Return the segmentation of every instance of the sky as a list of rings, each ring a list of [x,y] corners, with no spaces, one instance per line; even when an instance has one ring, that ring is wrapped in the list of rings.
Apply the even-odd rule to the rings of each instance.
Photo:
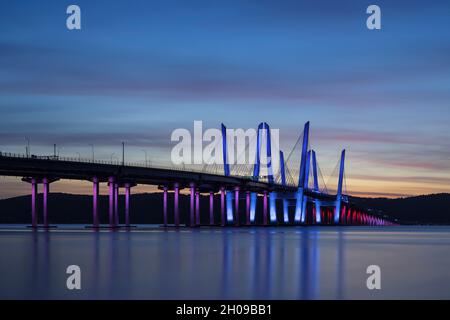
[[[169,162],[173,144],[170,140],[171,132],[178,128],[193,129],[193,120],[202,120],[205,128],[219,128],[222,122],[230,128],[254,128],[263,121],[280,130],[281,147],[287,154],[292,149],[307,120],[311,122],[311,147],[315,150],[325,182],[333,172],[343,148],[347,149],[346,168],[347,192],[354,195],[397,197],[450,191],[450,1],[270,1],[264,0],[190,1],[115,1],[84,0],[61,1],[2,0],[0,7],[0,151],[24,153],[28,136],[32,154],[52,154],[55,143],[61,156],[90,158],[94,144],[96,159],[113,160],[121,157],[121,142],[126,141],[127,161],[145,162],[145,150],[150,162]],[[29,187],[18,178],[0,177],[0,199],[29,193]],[[52,184],[52,191],[90,193],[88,182],[60,181]],[[68,30],[66,9],[71,3],[81,7],[81,30]],[[381,30],[368,30],[366,7],[376,3],[381,9]]]

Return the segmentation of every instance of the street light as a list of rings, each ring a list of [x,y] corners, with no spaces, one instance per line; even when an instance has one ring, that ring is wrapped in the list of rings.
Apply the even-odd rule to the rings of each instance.
[[[26,142],[27,140],[26,153],[26,157],[29,157],[30,155],[30,139],[27,137],[25,137]]]
[[[148,159],[147,152],[146,150],[142,149],[142,150],[145,154],[145,166],[148,166],[147,159]]]
[[[75,152],[76,155],[78,155],[78,161],[81,161],[81,154],[79,152]]]
[[[112,153],[110,157],[110,161],[113,162],[113,158],[115,154],[116,153]]]
[[[94,147],[94,145],[93,144],[89,144],[90,147],[91,145],[92,151],[92,162],[96,161],[95,160]]]
[[[126,165],[125,164],[125,142],[122,142],[122,166]]]

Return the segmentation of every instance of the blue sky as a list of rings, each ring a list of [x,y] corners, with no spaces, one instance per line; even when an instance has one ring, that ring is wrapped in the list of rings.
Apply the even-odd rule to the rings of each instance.
[[[25,136],[30,137],[33,153],[52,153],[54,143],[61,147],[61,155],[90,157],[90,143],[96,144],[96,157],[108,160],[113,152],[120,155],[120,141],[127,141],[128,160],[143,161],[145,148],[154,161],[168,160],[171,148],[170,133],[177,128],[192,128],[193,120],[203,120],[206,127],[219,127],[221,122],[235,128],[256,127],[261,120],[280,130],[283,150],[290,150],[301,132],[304,122],[311,120],[311,141],[325,175],[330,174],[336,164],[341,148],[348,149],[347,188],[354,194],[395,196],[450,191],[450,1],[250,1],[2,1],[0,7],[0,151],[24,152]],[[69,31],[66,27],[66,7],[71,4],[80,5],[82,14],[82,31]],[[371,31],[366,28],[366,7],[371,4],[380,5],[382,13],[382,30]],[[21,193],[20,183],[13,179],[3,179],[6,190],[0,191],[0,197]],[[64,183],[64,190],[82,192],[83,188],[75,183]]]

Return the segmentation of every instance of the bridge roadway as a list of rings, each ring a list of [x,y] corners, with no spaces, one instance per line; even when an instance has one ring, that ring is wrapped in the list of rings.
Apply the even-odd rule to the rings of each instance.
[[[279,184],[255,181],[249,177],[239,176],[227,176],[209,173],[185,171],[172,168],[146,167],[118,164],[52,159],[52,157],[45,158],[23,157],[0,154],[0,175],[6,176],[27,177],[54,179],[84,180],[91,181],[95,177],[101,182],[107,182],[111,176],[120,183],[126,183],[163,186],[167,186],[170,190],[176,182],[180,188],[188,188],[193,183],[202,192],[219,191],[221,187],[231,190],[236,187],[243,191],[249,191],[259,193],[269,192],[294,193],[298,190],[296,186],[284,186]],[[308,190],[304,190],[304,195],[309,196],[316,199],[334,201],[336,196]]]

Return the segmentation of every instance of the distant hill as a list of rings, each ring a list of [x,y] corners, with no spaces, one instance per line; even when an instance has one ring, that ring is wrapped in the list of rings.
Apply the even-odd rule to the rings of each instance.
[[[396,218],[405,223],[414,224],[450,224],[450,193],[441,193],[439,194],[434,194],[409,197],[392,199],[384,198],[367,198],[351,197],[351,201],[362,208],[371,208],[387,214],[388,216]]]
[[[392,199],[384,198],[371,198],[351,197],[352,202],[365,209],[370,209],[409,224],[450,224],[450,194],[443,193],[412,197]],[[48,201],[50,223],[58,224],[65,223],[88,224],[92,223],[92,197],[88,195],[76,195],[60,193],[50,193]],[[141,224],[155,224],[162,223],[162,214],[163,210],[162,193],[145,193],[131,195],[130,215],[132,223]],[[20,196],[12,198],[0,200],[0,223],[30,223],[31,217],[31,196]],[[189,196],[180,194],[180,213],[181,223],[188,223],[189,201]],[[101,223],[108,223],[108,196],[99,196],[99,214]],[[201,222],[209,221],[209,196],[202,196],[200,204],[201,208]],[[169,193],[168,205],[169,223],[173,223],[173,195]],[[215,196],[214,207],[215,220],[219,222],[220,212],[220,205],[219,198]],[[119,197],[120,222],[124,222],[123,206],[124,202],[123,196]],[[39,222],[42,222],[42,196],[40,195],[38,201],[38,212]],[[262,201],[259,197],[258,208],[262,208]],[[241,201],[240,207],[244,210],[245,201]],[[278,212],[282,215],[282,209],[278,206]],[[261,212],[257,212],[257,217],[261,217]],[[246,218],[241,214],[242,222]]]

